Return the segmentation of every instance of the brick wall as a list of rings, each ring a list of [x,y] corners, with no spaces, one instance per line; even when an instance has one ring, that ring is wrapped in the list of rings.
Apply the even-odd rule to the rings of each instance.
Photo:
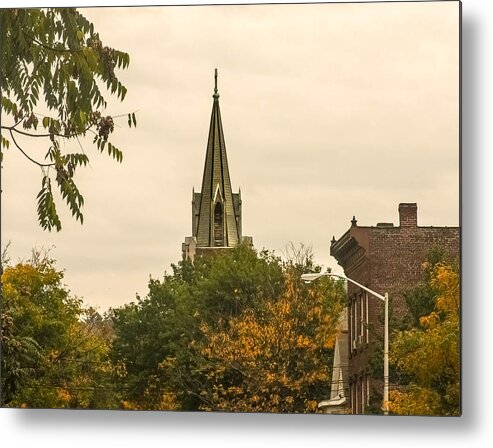
[[[404,299],[403,293],[417,284],[422,276],[422,264],[426,259],[427,254],[432,247],[437,246],[442,247],[449,256],[458,257],[459,253],[459,229],[451,227],[410,227],[384,228],[370,228],[369,274],[371,289],[380,292],[388,292],[395,316],[403,318],[407,310]]]

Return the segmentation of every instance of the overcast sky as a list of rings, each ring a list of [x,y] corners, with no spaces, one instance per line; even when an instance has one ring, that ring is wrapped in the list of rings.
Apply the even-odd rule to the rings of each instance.
[[[181,242],[191,234],[191,187],[200,191],[212,102],[215,66],[219,69],[218,89],[230,171],[234,191],[241,187],[243,203],[243,234],[252,236],[256,249],[269,248],[281,256],[287,243],[312,245],[317,262],[342,272],[328,252],[332,234],[338,238],[348,229],[353,214],[361,225],[398,221],[398,202],[418,202],[418,225],[459,225],[459,2],[412,2],[408,3],[108,8],[82,10],[99,32],[104,44],[126,51],[132,56],[129,70],[118,73],[129,91],[124,103],[110,101],[108,112],[114,115],[136,111],[138,128],[129,130],[123,118],[112,140],[125,152],[122,165],[86,146],[92,165],[77,172],[78,185],[85,198],[83,226],[73,220],[63,204],[59,202],[63,228],[59,234],[40,230],[36,216],[36,196],[42,183],[39,170],[13,149],[5,152],[2,176],[2,245],[11,240],[11,259],[28,258],[32,247],[53,247],[51,254],[66,271],[65,280],[71,291],[102,311],[134,300],[136,293],[146,295],[149,276],[159,277],[181,258]],[[29,144],[29,154],[36,155],[44,148]]]

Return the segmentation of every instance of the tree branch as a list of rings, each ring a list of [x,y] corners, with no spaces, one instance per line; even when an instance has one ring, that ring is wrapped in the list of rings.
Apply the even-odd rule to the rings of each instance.
[[[55,165],[55,163],[51,163],[45,164],[39,162],[29,156],[20,146],[15,139],[13,133],[11,129],[9,129],[11,137],[15,145],[24,156],[33,163],[41,167],[50,167]]]
[[[51,134],[33,134],[17,129],[16,126],[20,123],[18,123],[12,126],[0,126],[0,129],[4,129],[10,131],[10,132],[12,136],[12,131],[14,131],[20,134],[30,137],[41,137],[45,138],[51,136]],[[59,136],[61,135],[53,134]]]
[[[58,133],[38,134],[34,134],[23,131],[16,128],[19,123],[12,126],[0,126],[1,129],[9,130],[11,132],[13,131],[18,133],[30,137],[37,137],[44,138],[48,137],[55,136],[63,138],[70,138],[77,137],[85,133],[90,130],[94,125],[92,124],[86,128],[82,131],[77,133],[66,135]]]

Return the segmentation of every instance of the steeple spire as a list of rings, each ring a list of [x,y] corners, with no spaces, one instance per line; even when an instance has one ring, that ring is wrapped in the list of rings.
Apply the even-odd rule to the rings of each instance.
[[[205,255],[213,253],[217,250],[221,251],[227,248],[238,246],[241,242],[253,246],[252,238],[242,236],[242,205],[241,192],[233,193],[230,177],[219,104],[219,96],[217,84],[218,71],[216,67],[214,75],[215,79],[212,110],[208,137],[201,192],[192,191],[192,237],[186,237],[182,247],[182,252],[184,259],[192,259],[197,255]]]
[[[238,221],[240,217],[235,205],[232,189],[226,152],[226,148],[219,105],[219,96],[217,86],[217,69],[215,69],[215,80],[214,97],[203,177],[199,213],[197,224],[197,245],[204,247],[229,247],[238,245],[240,238]]]

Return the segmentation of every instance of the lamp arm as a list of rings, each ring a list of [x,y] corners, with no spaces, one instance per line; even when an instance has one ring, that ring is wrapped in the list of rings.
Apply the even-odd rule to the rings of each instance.
[[[337,274],[328,273],[327,275],[328,275],[342,279],[346,280],[349,282],[354,284],[369,293],[378,298],[384,302],[386,301],[386,297],[377,293],[361,284],[347,277]]]

